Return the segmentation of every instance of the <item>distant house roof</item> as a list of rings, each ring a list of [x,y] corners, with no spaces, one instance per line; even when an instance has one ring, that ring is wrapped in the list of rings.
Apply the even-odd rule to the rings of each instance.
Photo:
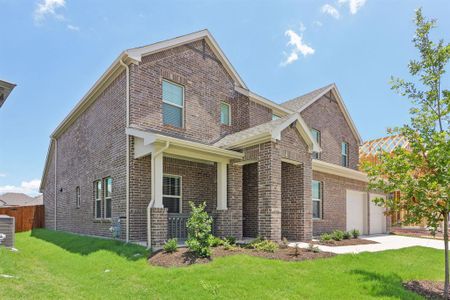
[[[43,199],[42,195],[39,195],[35,197],[32,197],[22,193],[6,193],[1,195],[0,196],[0,207],[22,206],[27,206],[42,205],[43,203]]]
[[[0,108],[6,100],[10,93],[14,88],[17,85],[1,80],[0,81]]]

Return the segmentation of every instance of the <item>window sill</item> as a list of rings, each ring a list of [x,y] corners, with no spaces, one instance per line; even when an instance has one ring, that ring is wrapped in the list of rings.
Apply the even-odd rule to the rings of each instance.
[[[93,223],[111,223],[111,219],[93,219]]]
[[[165,129],[173,131],[182,132],[186,132],[186,128],[184,127],[177,127],[172,125],[166,124],[163,125],[164,129]]]

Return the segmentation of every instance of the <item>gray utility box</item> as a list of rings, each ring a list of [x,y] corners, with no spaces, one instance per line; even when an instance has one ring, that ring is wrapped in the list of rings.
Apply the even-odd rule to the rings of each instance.
[[[10,248],[14,247],[15,227],[15,218],[7,215],[0,215],[0,234],[2,234],[6,235],[6,238],[2,241],[0,241],[0,246],[5,246]]]

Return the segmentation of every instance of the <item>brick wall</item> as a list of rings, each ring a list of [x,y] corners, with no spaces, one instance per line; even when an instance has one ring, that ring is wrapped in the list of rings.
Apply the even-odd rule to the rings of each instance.
[[[124,129],[125,125],[125,75],[123,71],[97,98],[95,102],[58,138],[57,156],[57,229],[77,233],[112,237],[108,229],[112,223],[107,220],[94,220],[94,202],[93,181],[112,176],[112,214],[113,218],[125,216],[125,168],[126,138]],[[46,209],[46,227],[53,230],[54,208],[54,185],[54,169],[53,154],[44,186],[44,202]],[[77,186],[80,186],[81,200],[81,207],[76,209],[76,196],[75,191]],[[125,225],[122,226],[123,232],[125,232]]]
[[[323,182],[323,218],[320,220],[313,220],[313,234],[318,235],[325,232],[330,232],[336,229],[341,230],[346,230],[346,190],[367,191],[367,185],[363,182],[357,181],[337,176],[314,171],[313,174],[313,179],[318,180]]]
[[[244,237],[256,237],[258,234],[258,165],[257,163],[247,164],[248,165],[243,166],[243,232]]]
[[[319,130],[321,133],[321,146],[323,151],[321,154],[321,160],[334,164],[341,165],[341,143],[346,141],[349,145],[349,167],[356,170],[358,169],[359,157],[359,145],[343,115],[335,99],[329,94],[328,94],[315,102],[304,110],[301,115],[309,127]]]

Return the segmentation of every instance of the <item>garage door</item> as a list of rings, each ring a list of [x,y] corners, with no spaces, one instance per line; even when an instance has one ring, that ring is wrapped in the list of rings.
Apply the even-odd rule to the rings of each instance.
[[[378,194],[372,194],[371,192],[370,197],[370,234],[376,234],[385,233],[386,231],[386,217],[384,214],[385,209],[375,204],[372,200],[380,197],[385,198],[385,196]]]
[[[365,233],[365,228],[364,223],[365,225],[366,207],[366,193],[364,192],[349,190],[347,190],[346,207],[346,227],[347,231],[355,229],[359,230],[361,233]]]

